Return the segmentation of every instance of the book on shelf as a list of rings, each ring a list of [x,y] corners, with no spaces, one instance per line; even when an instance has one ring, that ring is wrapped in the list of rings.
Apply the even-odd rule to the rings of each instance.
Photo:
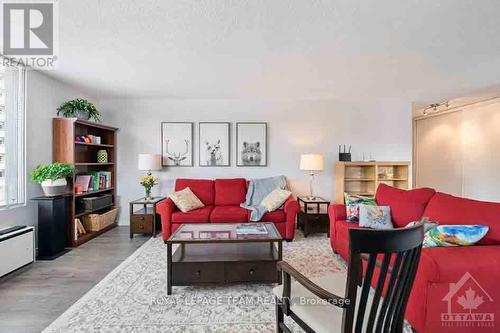
[[[83,192],[101,190],[99,189],[104,189],[112,187],[112,180],[111,182],[112,173],[108,171],[93,171],[83,175],[78,175],[76,178],[75,185],[80,185]]]
[[[268,234],[267,228],[262,224],[252,223],[248,223],[250,224],[241,224],[236,227],[236,233],[239,235],[263,235]]]
[[[75,218],[74,221],[74,232],[73,236],[74,240],[77,240],[79,236],[87,233],[80,219],[79,218]]]

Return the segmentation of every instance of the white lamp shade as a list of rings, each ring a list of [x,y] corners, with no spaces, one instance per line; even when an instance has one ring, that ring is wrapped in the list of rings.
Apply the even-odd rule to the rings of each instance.
[[[139,154],[138,157],[138,169],[141,170],[159,170],[162,168],[161,163],[161,155],[157,154]]]
[[[301,155],[300,164],[300,168],[301,170],[314,171],[319,171],[323,170],[324,166],[324,160],[322,155],[318,154],[303,154]]]

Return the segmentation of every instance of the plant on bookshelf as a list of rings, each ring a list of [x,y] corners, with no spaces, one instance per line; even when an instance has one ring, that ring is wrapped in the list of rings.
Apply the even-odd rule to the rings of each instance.
[[[87,120],[92,119],[97,122],[100,121],[100,114],[97,110],[93,103],[85,99],[80,98],[76,98],[76,99],[68,101],[62,104],[58,109],[58,116],[61,112],[64,117],[75,117],[79,119]]]
[[[75,167],[70,164],[64,163],[56,163],[40,165],[32,172],[31,176],[33,181],[37,183],[41,184],[43,191],[46,196],[54,196],[64,194],[67,190],[67,182],[66,178],[74,176],[76,170]]]

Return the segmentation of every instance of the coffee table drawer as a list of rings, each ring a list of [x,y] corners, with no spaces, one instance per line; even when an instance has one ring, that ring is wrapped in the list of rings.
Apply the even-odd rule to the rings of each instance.
[[[231,282],[265,281],[277,281],[279,276],[277,270],[276,266],[276,262],[272,261],[268,262],[248,262],[230,263],[226,263],[225,270],[225,275],[226,281]]]
[[[172,282],[179,285],[201,283],[224,282],[224,263],[172,263]]]

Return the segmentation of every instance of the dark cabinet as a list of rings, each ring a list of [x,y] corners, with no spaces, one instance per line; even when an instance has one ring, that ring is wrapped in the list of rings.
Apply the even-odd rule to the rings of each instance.
[[[52,260],[67,252],[66,247],[68,246],[69,204],[70,196],[63,196],[43,197],[32,198],[38,203],[38,225],[37,229],[38,249],[37,259],[44,260]]]

